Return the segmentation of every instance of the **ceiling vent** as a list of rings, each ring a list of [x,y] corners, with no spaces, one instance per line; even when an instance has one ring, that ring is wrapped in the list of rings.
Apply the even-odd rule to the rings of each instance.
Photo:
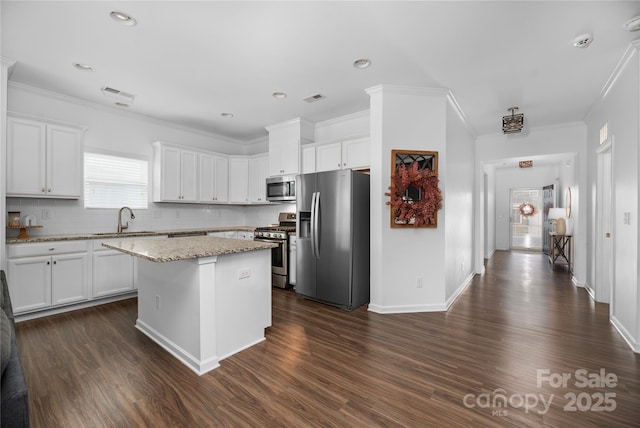
[[[118,102],[130,105],[133,104],[135,96],[132,94],[128,93],[112,88],[106,86],[101,88],[101,90],[104,95],[114,99]]]
[[[308,103],[312,103],[323,99],[326,98],[324,95],[320,94],[316,94],[314,95],[313,95],[303,99],[303,101],[307,102]]]

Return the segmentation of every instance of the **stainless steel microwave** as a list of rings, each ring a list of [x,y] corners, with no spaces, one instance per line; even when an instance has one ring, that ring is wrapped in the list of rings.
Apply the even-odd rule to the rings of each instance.
[[[296,201],[296,194],[295,190],[296,184],[295,176],[279,176],[275,177],[270,177],[266,179],[266,199],[269,201]]]

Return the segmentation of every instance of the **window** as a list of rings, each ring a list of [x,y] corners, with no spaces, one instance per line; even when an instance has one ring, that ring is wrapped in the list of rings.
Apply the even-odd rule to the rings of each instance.
[[[132,208],[143,209],[148,208],[148,162],[144,160],[91,153],[84,153],[84,208],[119,208],[125,206]]]

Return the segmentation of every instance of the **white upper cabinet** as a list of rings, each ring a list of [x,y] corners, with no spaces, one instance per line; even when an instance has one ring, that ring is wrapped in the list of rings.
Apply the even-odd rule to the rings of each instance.
[[[23,118],[8,116],[7,121],[8,132],[7,145],[7,196],[43,197],[71,199],[79,199],[82,194],[82,133],[80,129]]]
[[[316,172],[316,150],[314,146],[303,146],[302,149],[302,169],[301,173],[312,173]]]
[[[334,143],[332,144],[322,145],[316,147],[316,152],[315,156],[316,160],[316,172],[320,172],[325,171],[341,169],[342,167],[342,143]]]
[[[154,187],[153,192],[154,198],[154,202],[196,202],[198,198],[198,156],[197,152],[176,147],[165,145],[161,143],[154,143]]]
[[[266,179],[269,175],[269,159],[268,154],[249,158],[249,202],[258,204],[263,203],[267,203],[266,196]]]
[[[266,128],[269,133],[269,176],[290,175],[294,175],[300,173],[300,147],[302,142],[309,142],[313,141],[313,123],[301,118],[297,118],[290,121],[270,126]]]
[[[244,157],[231,157],[229,160],[229,203],[238,203],[242,204],[249,203],[248,189],[249,187],[249,159]]]
[[[342,142],[342,164],[341,168],[346,169],[353,169],[370,168],[370,139],[367,137]]]
[[[208,203],[223,203],[228,201],[228,158],[208,153],[198,153],[199,163],[199,202]]]
[[[311,167],[315,168],[315,172],[343,169],[362,169],[370,167],[370,151],[369,138],[366,137],[329,144],[317,145],[311,148],[304,148],[303,156],[304,164],[304,172],[314,172]],[[307,150],[315,150],[315,153],[306,153]]]

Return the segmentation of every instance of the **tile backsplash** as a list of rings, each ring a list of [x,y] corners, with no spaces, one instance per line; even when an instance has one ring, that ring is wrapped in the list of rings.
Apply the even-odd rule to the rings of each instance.
[[[123,212],[123,223],[129,222],[129,231],[186,229],[202,227],[249,226],[261,226],[277,222],[278,212],[295,212],[295,204],[277,204],[250,206],[184,204],[162,203],[150,203],[148,209],[134,209],[135,219],[131,220],[127,212]],[[35,217],[35,223],[44,227],[29,231],[30,236],[84,233],[116,232],[118,209],[85,209],[81,200],[42,199],[34,198],[6,198],[6,212],[20,211],[22,217],[29,215]],[[7,237],[17,236],[18,230],[7,230]]]

